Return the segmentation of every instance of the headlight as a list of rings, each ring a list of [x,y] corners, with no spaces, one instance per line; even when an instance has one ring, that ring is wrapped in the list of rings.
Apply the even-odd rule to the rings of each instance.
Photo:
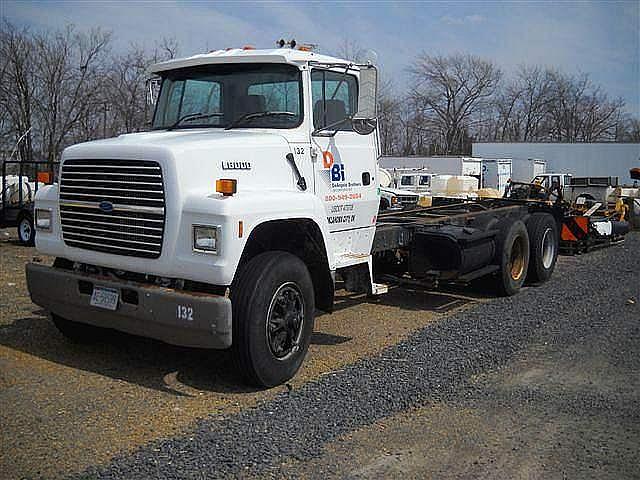
[[[196,251],[218,254],[218,233],[219,227],[215,226],[193,225],[193,249]]]
[[[391,199],[391,205],[396,205],[400,202],[398,202],[398,197],[394,196]]]
[[[36,214],[36,220],[35,224],[37,229],[40,230],[51,231],[51,224],[52,214],[51,210],[45,209],[36,209],[35,216]]]

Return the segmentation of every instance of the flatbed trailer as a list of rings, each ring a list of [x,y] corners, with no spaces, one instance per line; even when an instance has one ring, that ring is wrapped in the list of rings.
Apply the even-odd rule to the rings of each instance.
[[[59,162],[25,162],[17,160],[7,160],[2,163],[0,182],[0,228],[17,227],[18,238],[23,245],[33,245],[35,237],[34,212],[35,197],[40,183],[52,184],[53,176],[53,168]],[[8,170],[14,164],[18,169],[17,198],[13,202],[9,197]],[[29,173],[30,169],[34,178],[33,187],[29,181]],[[27,185],[27,192],[24,191],[23,185]]]

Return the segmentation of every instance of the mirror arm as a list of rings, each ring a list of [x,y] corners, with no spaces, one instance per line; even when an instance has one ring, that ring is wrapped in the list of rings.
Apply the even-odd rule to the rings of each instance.
[[[349,69],[351,66],[351,64],[347,64],[340,80],[335,88],[333,93],[330,99],[333,100],[335,97],[340,87],[344,82],[348,73]]]
[[[343,119],[328,125],[315,129],[312,133],[313,136],[317,135],[322,132],[327,130],[331,130],[333,128],[345,123],[349,121],[352,121],[353,117],[346,117]],[[335,136],[338,130],[334,130],[333,132],[325,136]]]

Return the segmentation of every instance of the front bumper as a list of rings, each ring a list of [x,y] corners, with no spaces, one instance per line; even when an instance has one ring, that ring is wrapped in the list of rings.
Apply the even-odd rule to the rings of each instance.
[[[224,296],[194,293],[95,276],[75,273],[70,271],[31,263],[26,266],[27,284],[33,302],[47,310],[68,320],[114,329],[133,334],[157,339],[167,343],[181,346],[222,349],[230,347],[232,340],[232,311],[230,299]],[[105,310],[90,305],[91,294],[94,285],[116,289],[121,293],[116,311]],[[192,312],[189,319],[179,319],[180,307],[190,308]]]

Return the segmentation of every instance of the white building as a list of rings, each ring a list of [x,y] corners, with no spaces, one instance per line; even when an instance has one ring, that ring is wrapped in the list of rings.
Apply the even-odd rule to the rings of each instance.
[[[515,160],[537,159],[546,160],[546,172],[571,173],[575,176],[617,176],[621,184],[634,184],[629,175],[629,170],[634,167],[640,167],[640,143],[473,143],[472,148],[473,157],[496,158],[511,158]]]

